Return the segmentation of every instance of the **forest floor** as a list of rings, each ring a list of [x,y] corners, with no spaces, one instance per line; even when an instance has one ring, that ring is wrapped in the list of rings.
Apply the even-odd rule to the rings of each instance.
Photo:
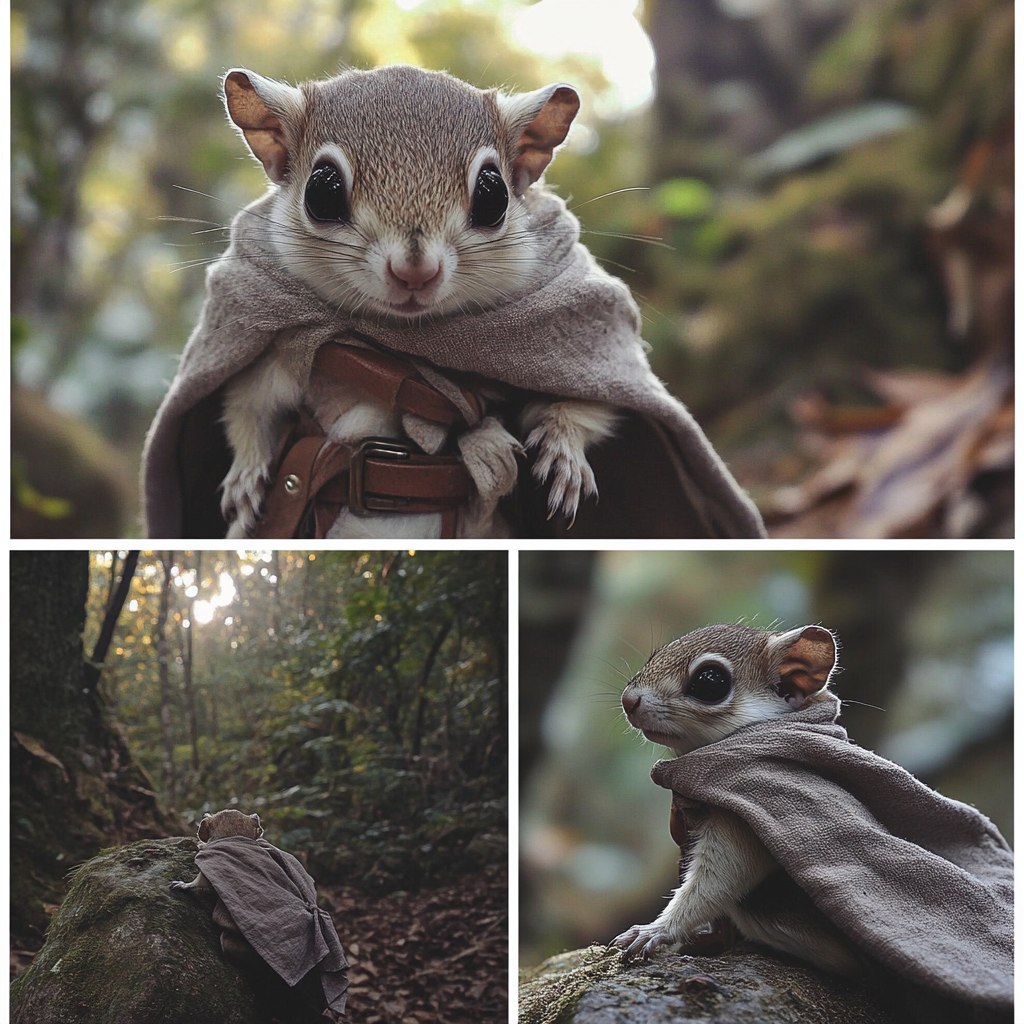
[[[472,875],[455,886],[375,897],[343,889],[322,889],[350,963],[350,988],[346,1018],[354,1024],[482,1024],[508,1021],[508,871],[503,867]]]
[[[318,887],[326,907],[330,910],[350,965],[350,984],[346,1020],[355,1024],[504,1024],[508,1018],[508,962],[509,902],[507,868],[491,867],[452,886],[378,897],[343,888]],[[11,951],[11,978],[29,967],[37,951],[19,948],[27,943],[15,941]]]

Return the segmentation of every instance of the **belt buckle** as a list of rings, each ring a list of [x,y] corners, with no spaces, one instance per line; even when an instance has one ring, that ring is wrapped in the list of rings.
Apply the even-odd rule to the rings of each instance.
[[[397,461],[408,460],[412,453],[409,445],[392,439],[379,437],[370,437],[361,441],[352,454],[349,470],[349,507],[356,516],[365,516],[377,511],[394,511],[405,502],[399,497],[376,497],[365,494],[365,460],[370,457]]]

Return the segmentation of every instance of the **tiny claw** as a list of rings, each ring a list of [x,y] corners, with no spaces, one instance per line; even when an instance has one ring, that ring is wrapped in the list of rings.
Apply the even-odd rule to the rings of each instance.
[[[622,933],[612,940],[612,945],[623,947],[621,957],[622,962],[629,963],[638,957],[643,961],[648,961],[655,949],[666,941],[667,937],[664,933],[654,930],[649,926],[642,926],[636,925]]]

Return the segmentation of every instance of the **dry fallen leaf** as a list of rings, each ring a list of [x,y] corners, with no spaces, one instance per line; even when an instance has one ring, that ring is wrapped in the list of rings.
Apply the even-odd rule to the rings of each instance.
[[[349,1018],[369,1024],[427,1024],[487,1024],[508,1021],[508,895],[506,870],[492,869],[443,889],[375,898],[344,890],[331,890],[327,894],[340,937],[347,951],[360,950],[358,969],[350,978]]]

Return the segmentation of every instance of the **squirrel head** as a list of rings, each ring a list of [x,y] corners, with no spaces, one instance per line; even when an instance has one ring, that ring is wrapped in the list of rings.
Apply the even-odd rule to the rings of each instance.
[[[264,834],[257,814],[246,815],[234,809],[225,809],[212,815],[205,814],[198,828],[198,839],[203,843],[224,838],[237,836],[256,840]]]
[[[779,632],[727,624],[709,626],[692,632],[657,650],[626,687],[620,700],[628,721],[651,741],[670,747],[680,755],[724,737],[746,725],[777,718],[798,709],[825,691],[837,664],[837,644],[832,632],[816,624]]]
[[[480,90],[445,73],[398,65],[368,71],[348,70],[333,78],[293,87],[238,68],[228,72],[223,82],[226,111],[279,193],[267,231],[286,268],[337,307],[401,318],[441,315],[458,309],[487,307],[528,282],[531,268],[527,209],[521,197],[541,177],[579,109],[579,97],[569,85],[554,84],[530,93],[507,96],[495,90]]]

